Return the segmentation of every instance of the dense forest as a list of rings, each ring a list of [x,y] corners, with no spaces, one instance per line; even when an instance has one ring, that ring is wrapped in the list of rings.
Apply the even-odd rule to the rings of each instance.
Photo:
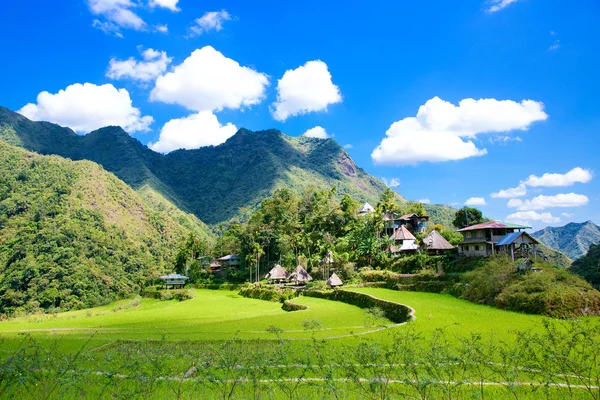
[[[74,162],[57,156],[40,156],[0,141],[0,251],[0,314],[41,310],[62,310],[95,306],[137,293],[146,280],[171,269],[177,247],[191,233],[208,243],[212,242],[211,232],[195,217],[182,212],[153,190],[146,188],[138,194],[123,182],[93,162],[85,161]]]
[[[600,290],[600,243],[594,245],[592,245],[585,256],[575,261],[572,266],[572,271],[580,275],[593,285]]]

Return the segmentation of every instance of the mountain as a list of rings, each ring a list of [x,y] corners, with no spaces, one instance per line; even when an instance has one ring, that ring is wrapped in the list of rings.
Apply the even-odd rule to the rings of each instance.
[[[600,289],[600,244],[592,244],[586,255],[575,261],[572,266],[572,271],[580,275],[594,286],[595,288]]]
[[[252,132],[243,128],[221,145],[205,147],[193,150],[178,150],[165,155],[152,151],[118,127],[105,127],[83,136],[75,134],[72,130],[47,122],[34,122],[5,108],[0,107],[0,138],[11,143],[42,154],[55,154],[75,160],[91,160],[100,164],[137,190],[144,187],[150,187],[163,195],[181,209],[194,214],[204,222],[211,224],[246,218],[260,202],[279,188],[286,187],[299,192],[312,185],[322,189],[336,186],[339,194],[349,194],[358,201],[375,203],[386,187],[383,183],[356,166],[347,152],[332,139],[325,140],[305,137],[290,137],[276,130]]]
[[[533,233],[532,235],[550,247],[564,253],[574,261],[586,254],[592,244],[600,243],[600,228],[591,221],[581,223],[570,223],[562,227],[547,227],[539,231]]]
[[[0,141],[0,274],[0,313],[34,312],[40,309],[61,310],[91,307],[129,296],[139,291],[139,287],[149,278],[171,270],[177,249],[191,231],[208,242],[213,240],[207,227],[194,216],[183,212],[150,187],[144,186],[137,192],[97,164],[90,161],[73,161],[57,156],[42,156]]]

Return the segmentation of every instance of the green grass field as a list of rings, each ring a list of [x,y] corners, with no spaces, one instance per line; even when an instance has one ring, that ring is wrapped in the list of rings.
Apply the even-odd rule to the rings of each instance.
[[[295,298],[294,302],[307,305],[309,310],[283,312],[280,303],[244,298],[233,291],[197,289],[195,299],[180,302],[150,299],[124,300],[101,307],[52,315],[33,315],[0,322],[0,398],[7,395],[19,398],[262,398],[396,398],[409,396],[420,398],[600,398],[600,380],[586,376],[598,370],[588,361],[599,355],[597,336],[591,338],[593,345],[570,367],[545,363],[555,352],[555,348],[538,347],[533,353],[527,353],[528,345],[517,344],[518,332],[544,332],[543,317],[509,312],[471,303],[447,295],[368,288],[347,288],[410,306],[415,310],[415,320],[398,326],[383,318],[375,319],[362,309],[344,303],[309,297]],[[564,350],[568,358],[573,357],[567,340],[555,341],[557,353]],[[473,346],[460,341],[472,336],[479,333],[484,340]],[[318,329],[306,329],[306,321],[319,321]]]

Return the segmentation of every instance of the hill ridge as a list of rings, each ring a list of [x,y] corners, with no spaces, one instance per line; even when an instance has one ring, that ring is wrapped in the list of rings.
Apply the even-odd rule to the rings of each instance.
[[[573,260],[577,260],[586,254],[592,244],[600,243],[600,227],[590,220],[581,223],[571,222],[563,226],[555,227],[547,227],[531,234],[548,246],[564,253]]]

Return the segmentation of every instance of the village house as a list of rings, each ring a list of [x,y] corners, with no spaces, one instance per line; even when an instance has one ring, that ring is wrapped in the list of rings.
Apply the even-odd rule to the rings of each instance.
[[[408,252],[415,251],[419,249],[419,247],[416,243],[416,239],[414,235],[402,224],[398,229],[396,229],[391,237],[395,244],[390,247],[390,253],[397,254],[403,252]]]
[[[464,235],[464,241],[458,245],[459,254],[466,256],[479,256],[486,257],[491,256],[499,252],[504,252],[513,258],[513,260],[517,257],[537,257],[536,245],[540,243],[524,231],[526,229],[531,229],[531,227],[527,226],[496,221],[490,221],[462,228],[457,231]]]
[[[241,265],[241,261],[239,257],[236,255],[232,255],[230,254],[217,259],[217,260],[221,265],[223,267],[238,267]]]

